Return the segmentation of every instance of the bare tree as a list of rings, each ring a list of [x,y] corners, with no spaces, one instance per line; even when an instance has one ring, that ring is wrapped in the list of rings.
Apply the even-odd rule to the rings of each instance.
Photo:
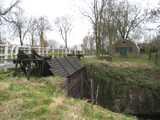
[[[82,41],[82,42],[81,46],[83,50],[88,51],[89,49],[89,41],[88,36],[85,36]]]
[[[36,18],[32,17],[31,17],[29,21],[29,31],[28,32],[30,36],[31,41],[31,45],[34,46],[35,45],[38,34],[37,24],[38,22]]]
[[[44,47],[48,47],[49,45],[48,41],[46,40],[44,40]]]
[[[159,4],[159,7],[157,8],[152,9],[150,13],[149,12],[149,16],[147,20],[154,24],[155,27],[156,25],[156,31],[157,29],[160,34],[160,24],[159,26],[160,23],[160,0],[158,6]],[[152,28],[151,30],[153,30]]]
[[[78,47],[77,44],[76,46],[75,44],[72,48],[72,49],[76,49],[77,51]]]
[[[108,46],[110,49],[114,41],[115,42],[117,40],[119,35],[118,34],[117,29],[117,25],[116,20],[113,14],[114,14],[114,10],[113,6],[114,4],[114,0],[108,0],[107,5],[105,8],[105,11],[103,21],[103,25],[102,30],[103,28],[102,36],[103,40],[102,45],[102,49],[103,49],[107,46],[103,46],[105,45],[103,44],[108,45]]]
[[[11,2],[9,6],[5,6],[4,4],[5,3],[1,1],[3,0],[1,0],[0,5],[0,19],[1,17],[4,18],[6,20],[7,20],[5,16],[6,15],[11,11],[12,11],[13,8],[18,7],[18,5],[20,2],[20,0],[17,0],[12,3]]]
[[[11,22],[11,27],[14,32],[13,34],[17,36],[18,37],[19,37],[20,42],[21,46],[23,46],[23,42],[26,35],[29,29],[28,28],[28,23],[27,18],[25,14],[24,10],[21,9],[15,12],[13,12],[13,15],[11,19],[11,16],[9,21]]]
[[[37,27],[40,38],[40,46],[43,47],[44,47],[44,37],[47,31],[51,31],[52,29],[52,27],[48,20],[49,19],[45,16],[41,16],[41,18],[40,16],[37,23]]]
[[[52,48],[56,49],[60,47],[60,43],[55,40],[48,40],[49,46],[51,48]]]
[[[14,2],[11,2],[10,5],[5,5],[5,2],[1,0],[0,3],[0,42],[1,40],[1,33],[2,29],[1,31],[2,27],[1,26],[3,22],[2,23],[3,20],[4,18],[4,20],[8,22],[8,19],[6,17],[12,10],[13,12],[13,9],[18,7],[18,5],[20,2],[20,0],[15,0],[17,1],[14,0]],[[3,19],[1,19],[2,17]],[[6,1],[6,3],[7,3],[7,2]]]
[[[87,34],[83,39],[81,46],[83,50],[88,51],[93,51],[94,50],[95,38],[94,34],[91,34],[91,36],[88,32],[88,36]]]
[[[112,5],[114,13],[113,14],[115,18],[117,25],[116,24],[119,33],[122,39],[128,39],[131,32],[133,30],[137,27],[146,19],[147,15],[148,15],[147,10],[143,9],[145,10],[140,9],[139,6],[135,5],[131,5],[127,0],[126,1],[122,1],[115,3],[117,2],[114,2],[114,6]]]
[[[73,21],[71,17],[72,16],[66,15],[66,16],[58,17],[54,20],[55,25],[57,26],[58,32],[60,32],[61,35],[63,40],[64,40],[66,48],[67,48],[68,35],[70,31],[71,32],[73,25],[72,27]]]
[[[102,19],[103,21],[105,7],[107,3],[107,0],[100,0],[88,1],[84,0],[84,1],[89,8],[89,10],[85,9],[80,9],[81,13],[90,20],[93,26],[95,36],[96,50],[96,56],[99,57],[100,47],[101,49],[102,38],[101,36],[103,31],[101,30],[103,30],[102,27]]]

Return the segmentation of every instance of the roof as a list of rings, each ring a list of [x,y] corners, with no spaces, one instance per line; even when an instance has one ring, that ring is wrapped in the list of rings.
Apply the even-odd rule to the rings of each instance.
[[[77,71],[83,68],[84,66],[82,62],[76,57],[78,56],[70,56],[70,57],[54,58],[50,59],[52,60],[47,60],[47,62],[50,68],[49,69],[54,76],[56,76],[65,77],[65,78],[70,76]]]
[[[128,41],[132,43],[137,47],[138,51],[138,53],[140,53],[140,49],[139,46],[132,40],[122,39],[117,41],[112,45],[115,45],[121,41]]]

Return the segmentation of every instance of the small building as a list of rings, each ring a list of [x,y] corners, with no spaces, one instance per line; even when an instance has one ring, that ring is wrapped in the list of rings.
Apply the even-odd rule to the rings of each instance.
[[[110,55],[111,53],[112,57],[138,57],[139,53],[139,48],[133,41],[129,40],[119,40],[115,42],[112,46],[110,50]]]

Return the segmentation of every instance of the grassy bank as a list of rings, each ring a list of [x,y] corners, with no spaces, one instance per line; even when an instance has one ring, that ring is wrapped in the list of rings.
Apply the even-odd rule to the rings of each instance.
[[[58,120],[71,120],[76,119],[81,120],[81,119],[85,120],[86,119],[90,120],[91,118],[91,104],[87,103],[87,100],[75,99],[67,97],[65,97],[60,93],[61,91],[57,85],[57,83],[63,80],[63,78],[57,77],[43,77],[41,78],[31,77],[29,82],[21,73],[17,77],[13,78],[11,74],[9,77],[6,77],[4,71],[0,71],[0,119],[7,120],[26,120],[30,119],[43,120],[51,120],[49,119]],[[133,120],[137,119],[133,117],[127,117],[121,114],[115,113],[114,113],[99,106],[94,106],[93,113],[93,118],[96,120]],[[13,71],[9,70],[8,72],[9,74]]]
[[[131,113],[132,109],[129,109],[131,104],[130,95],[135,94],[140,92],[138,91],[144,91],[143,95],[142,93],[141,95],[151,99],[160,99],[160,68],[155,65],[152,61],[150,61],[146,58],[113,58],[113,60],[111,61],[100,60],[94,59],[82,59],[83,63],[87,65],[88,71],[86,72],[90,79],[93,79],[95,88],[98,86],[101,86],[101,91],[98,92],[101,93],[101,94],[98,101],[105,107],[111,105],[113,101],[113,105],[109,107],[111,108],[110,109],[114,111],[118,111],[118,110],[122,112],[129,111],[128,113]],[[117,109],[115,104],[114,103],[116,99],[120,100],[123,105],[122,109]],[[85,78],[89,85],[90,81],[86,78]],[[115,105],[115,109],[111,109],[114,108],[114,104]],[[96,92],[96,89],[93,91]],[[138,102],[136,105],[139,104]],[[137,112],[132,112],[135,113]]]

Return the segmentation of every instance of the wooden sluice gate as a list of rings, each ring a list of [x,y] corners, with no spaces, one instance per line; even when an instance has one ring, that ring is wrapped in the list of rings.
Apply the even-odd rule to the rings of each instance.
[[[13,63],[15,63],[15,68],[14,72],[13,77],[15,77],[17,73],[20,69],[23,71],[29,81],[30,76],[39,76],[37,77],[46,76],[59,76],[65,78],[67,78],[67,88],[68,96],[74,97],[78,97],[81,91],[81,86],[82,72],[82,68],[84,67],[83,63],[79,60],[78,56],[71,56],[59,58],[51,58],[51,56],[39,56],[33,48],[31,51],[31,54],[27,54],[25,53],[21,50],[19,50],[17,57],[17,59],[15,59],[14,58]],[[17,68],[18,64],[20,65],[20,68]]]

